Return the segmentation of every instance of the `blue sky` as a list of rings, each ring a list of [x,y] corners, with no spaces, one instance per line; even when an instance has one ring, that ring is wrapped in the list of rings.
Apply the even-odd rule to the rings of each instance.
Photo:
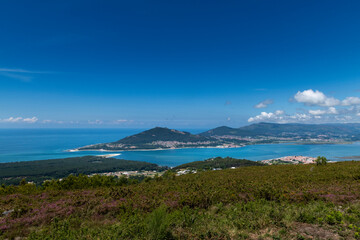
[[[320,123],[329,122],[360,122],[360,1],[149,1],[15,1],[5,0],[0,3],[0,128],[21,127],[105,127],[146,128],[156,126],[164,126],[176,128],[207,128],[225,125],[236,127],[260,121]]]

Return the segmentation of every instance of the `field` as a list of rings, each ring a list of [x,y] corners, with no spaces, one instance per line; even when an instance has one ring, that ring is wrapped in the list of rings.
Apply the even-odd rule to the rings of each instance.
[[[0,224],[1,238],[27,237],[31,239],[360,239],[360,163],[352,161],[327,164],[326,166],[304,165],[255,166],[217,171],[206,171],[176,177],[170,170],[161,177],[147,178],[140,183],[123,178],[118,179],[101,176],[70,176],[60,181],[55,180],[47,182],[42,186],[23,183],[18,186],[0,186]]]

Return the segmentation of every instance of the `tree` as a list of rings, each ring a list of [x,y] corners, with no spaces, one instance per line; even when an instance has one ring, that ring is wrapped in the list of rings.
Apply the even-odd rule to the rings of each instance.
[[[326,165],[328,161],[326,157],[322,156],[318,156],[315,161],[316,165]]]
[[[23,186],[27,184],[27,182],[25,178],[24,178],[20,181],[19,185]]]

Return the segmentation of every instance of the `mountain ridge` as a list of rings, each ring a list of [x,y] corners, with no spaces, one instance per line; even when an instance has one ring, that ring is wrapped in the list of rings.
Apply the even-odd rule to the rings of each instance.
[[[226,126],[222,126],[197,134],[192,134],[189,132],[176,130],[163,127],[157,127],[126,137],[114,142],[97,144],[81,147],[75,150],[154,150],[182,148],[216,147],[220,148],[229,147],[239,147],[250,144],[290,142],[307,143],[340,143],[360,140],[360,123],[334,124],[307,124],[295,123],[283,124],[275,123],[261,122],[237,128],[233,128]]]
[[[220,141],[216,139],[211,137],[202,136],[197,134],[192,134],[188,132],[172,129],[161,127],[156,127],[151,129],[129,136],[114,142],[108,143],[104,143],[91,145],[79,148],[76,150],[142,150],[165,149],[169,149],[191,147],[203,147],[216,146]]]
[[[291,123],[283,124],[275,123],[261,122],[237,128],[225,127],[224,126],[212,129],[199,134],[205,136],[227,136],[225,135],[244,137],[269,136],[276,137],[291,137],[295,136],[306,137],[314,137],[318,135],[341,136],[354,140],[356,139],[360,139],[360,124],[356,123],[336,124],[309,124]],[[351,139],[353,135],[355,139]]]

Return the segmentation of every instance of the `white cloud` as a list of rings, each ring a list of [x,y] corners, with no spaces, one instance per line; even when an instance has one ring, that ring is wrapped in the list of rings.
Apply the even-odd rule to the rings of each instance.
[[[18,123],[22,122],[29,123],[34,123],[38,121],[38,118],[36,117],[29,118],[17,117],[10,117],[6,119],[0,119],[0,122],[9,123]]]
[[[97,125],[103,124],[103,121],[101,120],[90,121],[89,119],[88,123],[91,124],[99,124]]]
[[[254,108],[265,108],[269,105],[273,103],[273,100],[271,99],[267,99],[255,105]]]
[[[284,114],[284,111],[282,110],[277,110],[276,112],[275,110],[275,115],[280,115]]]
[[[50,74],[55,72],[38,71],[34,71],[22,69],[8,68],[0,68],[0,76],[4,76],[8,78],[10,78],[18,80],[25,82],[30,82],[35,74]]]
[[[319,110],[309,110],[309,113],[313,115],[322,115],[326,113],[326,111],[324,110],[317,109]]]
[[[342,102],[342,105],[345,106],[355,105],[359,105],[360,103],[360,98],[358,97],[349,97],[345,98]]]
[[[38,121],[38,118],[37,117],[33,117],[31,118],[27,118],[23,119],[23,122],[30,123],[34,123]]]
[[[313,117],[304,113],[295,113],[297,114],[287,116],[287,118],[286,122],[291,122],[306,121],[311,119]]]
[[[298,91],[291,100],[305,104],[305,107],[301,109],[297,109],[293,114],[286,114],[280,110],[273,112],[263,112],[256,116],[248,118],[248,122],[255,122],[266,121],[282,123],[293,123],[300,122],[315,123],[356,122],[360,122],[360,97],[356,97],[352,96],[342,99],[326,96],[322,91],[309,89],[302,91]],[[262,104],[262,102],[254,107],[265,107],[266,104]],[[317,106],[319,109],[309,109],[308,106]]]
[[[117,124],[121,124],[129,121],[125,119],[119,119],[117,120],[116,120],[112,123]]]
[[[50,73],[52,72],[40,71],[32,71],[23,69],[19,69],[5,68],[0,68],[0,72],[5,72],[20,73],[30,73],[43,74]]]
[[[326,107],[332,107],[341,105],[344,106],[360,105],[360,98],[358,97],[347,97],[343,100],[341,101],[338,99],[332,97],[328,97],[322,92],[318,91],[318,90],[314,91],[311,89],[307,89],[309,90],[299,91],[295,94],[294,99],[298,102],[306,104],[304,105],[314,106],[314,105]]]
[[[261,114],[254,117],[250,117],[248,120],[248,122],[253,122],[266,121],[281,120],[283,117],[280,115],[284,114],[284,111],[280,110],[278,110],[274,113],[270,112],[269,113],[265,112],[261,112]]]
[[[332,97],[328,97],[323,93],[319,91],[318,90],[314,91],[311,89],[303,91],[299,91],[295,94],[294,99],[298,102],[303,103],[307,105],[315,105],[328,107],[340,105],[341,101]]]
[[[21,120],[24,118],[20,117],[10,117],[6,119],[3,119],[0,121],[5,122],[11,122],[11,123],[23,121]]]
[[[327,113],[330,114],[338,114],[338,112],[336,108],[334,107],[329,107]]]
[[[52,120],[46,119],[48,120],[43,120],[42,123],[47,124],[53,123],[54,124],[62,124],[65,122],[56,120]],[[68,123],[72,124],[75,122],[71,121]]]
[[[326,110],[319,109],[315,110],[309,110],[309,113],[312,115],[317,115],[332,114],[338,114],[338,112],[336,108],[334,107],[330,107]]]
[[[315,119],[319,119],[322,117],[318,116],[314,116],[303,113],[297,113],[293,115],[286,115],[284,111],[280,110],[279,110],[272,113],[262,112],[261,114],[254,117],[249,118],[247,122],[258,122],[265,121],[283,123],[288,123],[305,122],[315,118]]]
[[[1,72],[0,70],[0,75],[3,76],[14,79],[19,80],[25,82],[30,82],[33,78],[34,77],[28,76],[17,74],[6,72]]]

